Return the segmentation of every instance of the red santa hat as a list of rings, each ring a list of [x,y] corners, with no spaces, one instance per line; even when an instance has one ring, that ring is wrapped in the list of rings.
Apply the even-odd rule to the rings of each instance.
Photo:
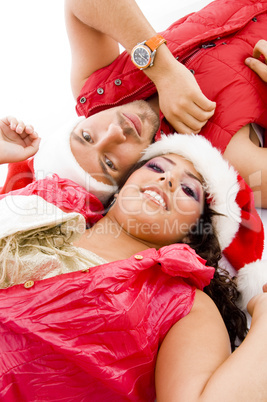
[[[174,134],[169,136],[163,135],[161,140],[154,143],[147,148],[142,156],[141,160],[147,160],[157,156],[169,153],[174,153],[179,155],[192,162],[195,168],[202,176],[205,183],[205,189],[212,209],[220,214],[213,216],[212,222],[217,234],[219,242],[224,254],[232,266],[237,270],[245,265],[253,262],[261,258],[264,244],[264,232],[263,225],[254,205],[253,192],[235,170],[228,162],[224,160],[220,152],[212,146],[210,142],[203,137],[198,135],[194,135]]]

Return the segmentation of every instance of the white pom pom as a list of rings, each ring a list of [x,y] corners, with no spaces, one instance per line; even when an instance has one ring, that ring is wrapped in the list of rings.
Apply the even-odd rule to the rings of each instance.
[[[237,282],[237,286],[240,293],[240,299],[238,303],[239,308],[244,311],[247,309],[247,305],[250,300],[254,296],[263,292],[262,286],[267,283],[267,260],[257,260],[257,261],[246,265],[238,271]]]

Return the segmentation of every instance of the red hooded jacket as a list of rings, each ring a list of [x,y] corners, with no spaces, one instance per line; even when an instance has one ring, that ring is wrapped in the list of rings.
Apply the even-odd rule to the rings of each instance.
[[[172,25],[162,34],[167,41],[167,45],[175,57],[192,71],[204,94],[217,104],[215,113],[202,130],[201,134],[210,140],[213,145],[224,151],[232,136],[241,128],[249,123],[254,122],[265,128],[267,127],[267,85],[252,71],[243,63],[247,56],[251,56],[255,45],[259,39],[267,39],[267,0],[218,0],[211,3],[200,11],[192,14],[179,20]],[[110,65],[97,71],[89,77],[77,99],[77,104],[76,108],[78,115],[88,116],[104,109],[123,104],[139,99],[145,99],[155,93],[156,89],[154,85],[145,74],[134,66],[128,54],[124,52]],[[163,121],[160,129],[167,133],[175,131]]]

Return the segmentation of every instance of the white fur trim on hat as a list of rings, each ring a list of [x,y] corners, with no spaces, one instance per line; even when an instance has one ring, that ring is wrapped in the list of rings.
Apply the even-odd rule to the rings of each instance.
[[[79,165],[71,151],[70,144],[70,135],[72,131],[85,117],[74,118],[56,132],[49,136],[41,145],[40,149],[34,158],[34,168],[36,179],[38,180],[55,173],[62,178],[67,178],[80,185],[99,199],[103,204],[107,201],[111,195],[115,193],[117,189],[117,186],[108,185],[95,179]],[[90,158],[90,154],[88,154],[88,158]]]
[[[251,298],[258,294],[263,293],[263,288],[262,290],[263,285],[267,283],[267,260],[258,260],[258,261],[246,265],[238,271],[237,280],[237,288],[240,293],[240,297],[238,303],[239,308],[244,311],[247,309],[247,305]]]
[[[211,145],[210,141],[199,135],[174,134],[169,136],[163,135],[161,139],[151,145],[145,150],[141,160],[147,160],[160,155],[171,153],[179,155],[192,162],[195,168],[203,178],[205,182],[205,190],[211,200],[210,204],[211,208],[222,215],[220,216],[213,216],[212,221],[217,233],[218,239],[222,250],[229,246],[239,228],[241,220],[241,211],[236,201],[236,197],[239,190],[239,186],[237,178],[237,174],[233,167],[226,162],[219,151]]]

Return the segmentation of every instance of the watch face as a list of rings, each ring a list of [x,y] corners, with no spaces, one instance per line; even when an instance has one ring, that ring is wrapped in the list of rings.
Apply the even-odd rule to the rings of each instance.
[[[151,60],[150,53],[146,47],[142,46],[138,46],[133,52],[133,56],[132,54],[133,60],[136,64],[138,66],[141,68],[145,67],[149,65]]]

